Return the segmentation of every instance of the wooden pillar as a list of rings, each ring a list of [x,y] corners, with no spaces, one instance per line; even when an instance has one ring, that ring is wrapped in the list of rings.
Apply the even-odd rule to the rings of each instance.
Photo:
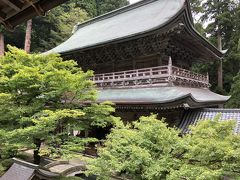
[[[89,131],[87,130],[85,130],[84,133],[85,138],[88,138],[89,136]]]
[[[28,53],[30,53],[31,42],[31,38],[32,26],[32,19],[28,20],[27,23],[26,33],[25,40],[25,45],[24,50]]]
[[[219,88],[223,89],[223,61],[221,58],[220,61],[218,64],[218,86]],[[218,50],[221,51],[222,51],[222,42],[221,31],[218,26],[217,36],[217,40]]]
[[[209,73],[207,71],[207,81],[209,85]]]
[[[222,89],[223,89],[223,61],[221,58],[218,65],[218,87]]]
[[[4,37],[3,33],[0,32],[0,56],[3,56],[5,51],[4,42]]]

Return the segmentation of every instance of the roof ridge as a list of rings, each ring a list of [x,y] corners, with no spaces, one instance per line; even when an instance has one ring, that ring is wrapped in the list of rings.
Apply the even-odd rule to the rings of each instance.
[[[96,22],[104,20],[115,16],[126,12],[131,10],[134,9],[138,8],[147,4],[149,4],[156,1],[160,1],[158,0],[141,0],[132,4],[127,5],[117,9],[104,14],[90,19],[82,23],[75,25],[73,34],[79,30],[81,28]]]
[[[24,166],[30,168],[34,169],[38,169],[39,167],[39,165],[34,164],[20,159],[14,158],[12,158],[14,163]]]
[[[201,111],[201,109],[198,111],[205,112],[209,112],[207,111],[216,112],[220,111],[227,112],[233,112],[234,110],[234,112],[238,111],[239,113],[240,109],[234,108],[203,108]]]

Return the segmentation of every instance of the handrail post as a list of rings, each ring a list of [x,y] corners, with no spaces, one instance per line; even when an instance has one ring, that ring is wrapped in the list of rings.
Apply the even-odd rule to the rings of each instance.
[[[207,71],[207,82],[209,85],[209,73]]]
[[[153,72],[152,73],[152,68],[150,68],[150,78],[152,78]]]
[[[173,71],[172,66],[172,60],[171,56],[169,56],[168,67],[168,71],[169,77],[172,76]]]
[[[173,71],[172,60],[171,56],[169,56],[168,67],[168,82],[170,86],[173,86],[173,80],[174,82],[173,77],[172,74],[173,76]]]

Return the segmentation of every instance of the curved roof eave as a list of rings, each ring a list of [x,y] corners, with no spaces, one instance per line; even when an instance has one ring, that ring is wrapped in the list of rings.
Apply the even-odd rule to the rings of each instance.
[[[143,0],[141,1],[136,3],[119,9],[106,14],[95,18],[78,25],[79,27],[75,34],[72,35],[68,40],[56,47],[44,53],[44,54],[55,53],[59,53],[63,55],[65,55],[73,53],[80,50],[82,51],[106,45],[106,44],[117,43],[124,41],[128,40],[126,39],[141,37],[142,35],[149,34],[156,31],[156,30],[160,30],[165,27],[177,18],[181,14],[183,13],[186,7],[185,3],[185,0],[179,0],[175,2],[177,2],[184,1],[179,9],[168,20],[161,24],[145,30],[143,31],[116,38],[105,41],[99,42],[94,44],[86,45],[88,46],[77,47],[70,50],[66,50],[58,51],[60,46],[64,45],[63,44],[68,42],[78,31],[87,26],[95,23],[115,16],[116,15],[123,13],[142,6],[150,4],[154,2],[158,2],[160,0]]]
[[[178,87],[172,86],[174,87],[150,87],[146,88],[114,89],[99,89],[100,94],[99,95],[98,102],[111,101],[116,104],[122,104],[149,105],[147,104],[156,105],[170,104],[172,103],[177,104],[190,102],[191,107],[203,107],[207,105],[214,105],[223,104],[229,100],[230,96],[224,96],[214,93],[207,89],[197,88]]]
[[[118,43],[126,41],[129,39],[138,38],[155,32],[161,30],[175,22],[175,21],[183,15],[184,15],[185,23],[188,32],[198,39],[204,47],[206,47],[207,51],[211,54],[218,59],[222,58],[225,55],[221,52],[205,38],[202,36],[195,30],[194,25],[193,19],[190,8],[189,0],[185,0],[182,6],[173,16],[163,23],[151,28],[144,31],[139,32],[120,37],[111,39],[106,41],[98,42],[97,43],[71,49],[59,50],[59,46],[63,46],[66,42],[66,47],[71,45],[71,43],[68,44],[68,42],[71,37],[66,41],[60,45],[53,49],[43,54],[55,53],[59,53],[63,55],[66,55],[74,53],[78,51],[83,51],[103,46],[107,44]],[[124,13],[143,6],[157,1],[159,0],[144,0],[131,5],[127,6],[111,12],[101,16],[95,18],[78,25],[78,29],[77,31],[84,27],[106,19],[111,18],[119,14]],[[77,38],[74,40],[77,41]],[[74,33],[73,36],[75,35]]]
[[[194,36],[200,41],[201,41],[203,45],[206,45],[209,49],[210,50],[215,54],[216,54],[218,58],[222,58],[224,55],[224,51],[220,51],[211,43],[204,37],[194,28],[194,24],[190,22],[193,20],[192,19],[192,15],[190,13],[189,15],[188,7],[185,12],[186,24],[188,29],[190,33]],[[187,0],[187,4],[190,4],[189,3],[189,1]],[[186,5],[188,6],[190,5],[188,5]]]
[[[120,104],[129,105],[161,105],[165,106],[166,104],[170,104],[174,103],[175,104],[179,104],[183,103],[190,104],[190,108],[198,107],[211,106],[222,104],[226,103],[226,100],[210,101],[205,102],[203,101],[199,101],[194,98],[191,94],[189,94],[178,98],[167,101],[161,102],[153,102],[135,101],[128,102],[124,101],[115,101],[107,100],[110,101],[117,105],[122,105]],[[106,101],[96,101],[100,103],[101,103]]]

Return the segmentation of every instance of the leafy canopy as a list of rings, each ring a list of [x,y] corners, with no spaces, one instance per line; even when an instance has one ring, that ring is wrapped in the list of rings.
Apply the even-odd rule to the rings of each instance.
[[[73,151],[82,150],[83,145],[95,139],[83,139],[70,136],[73,130],[89,130],[93,127],[105,127],[113,123],[115,119],[111,114],[114,110],[109,103],[97,104],[95,102],[97,95],[94,84],[89,78],[93,75],[93,71],[83,72],[73,60],[63,61],[59,55],[51,55],[27,54],[23,51],[13,47],[9,47],[9,51],[5,56],[0,58],[0,151],[1,156],[14,156],[19,148],[39,148],[44,141],[44,154],[52,154],[56,156],[60,156],[65,154],[69,154]],[[87,106],[86,102],[90,103]]]
[[[195,24],[195,28],[212,43],[217,47],[217,36],[221,37],[223,49],[228,51],[225,55],[223,61],[223,72],[224,89],[217,88],[217,81],[213,81],[217,79],[217,76],[218,62],[210,64],[202,64],[193,69],[201,73],[209,73],[210,77],[211,89],[218,93],[225,94],[230,91],[233,82],[234,77],[238,74],[240,66],[240,62],[239,43],[240,36],[239,29],[240,25],[239,21],[240,13],[240,6],[239,0],[190,0],[191,6],[195,16],[194,16],[197,21]]]
[[[234,79],[234,81],[231,88],[230,95],[231,93],[231,98],[227,104],[227,107],[232,108],[240,108],[240,73],[238,73],[238,74]]]
[[[131,179],[147,179],[151,180],[166,179],[195,179],[218,179],[228,172],[240,172],[240,136],[233,134],[233,128],[235,124],[233,121],[219,122],[217,117],[214,121],[207,120],[202,121],[196,126],[191,128],[191,134],[179,136],[179,131],[173,128],[169,128],[165,122],[157,120],[155,115],[148,117],[141,117],[139,121],[133,123],[133,125],[124,125],[120,122],[108,137],[104,148],[100,149],[100,157],[92,161],[88,173],[98,175],[99,179],[110,179],[110,175],[117,175]]]
[[[87,12],[90,17],[95,17],[109,12],[119,8],[123,6],[125,6],[129,4],[128,0],[117,0],[119,1],[113,0],[75,0],[77,7],[79,7]]]
[[[43,17],[38,16],[33,19],[33,23],[31,43],[31,52],[44,52],[51,49],[55,47],[66,40],[70,37],[74,26],[75,25],[89,19],[116,9],[128,4],[127,0],[80,0],[70,0],[51,10]],[[5,29],[0,27],[0,32],[3,32],[5,39],[5,44],[10,44],[22,49],[24,45],[25,33],[26,28],[25,23],[17,27],[13,32],[2,31]],[[97,7],[97,1],[99,5]]]

